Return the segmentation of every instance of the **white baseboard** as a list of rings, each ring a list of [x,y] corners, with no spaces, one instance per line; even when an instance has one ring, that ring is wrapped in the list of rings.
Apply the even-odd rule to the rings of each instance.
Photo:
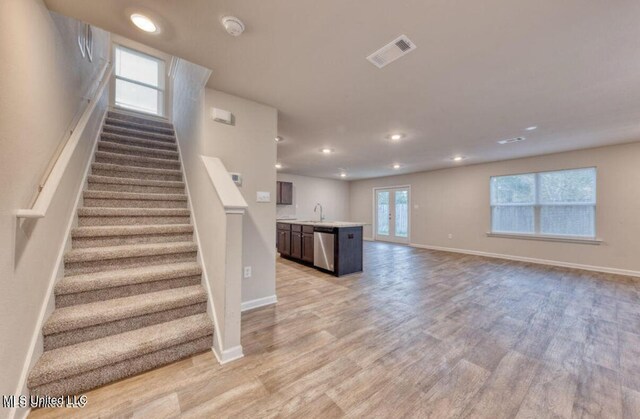
[[[426,245],[411,243],[411,247],[440,251],[467,254],[485,257],[517,261],[544,265],[562,267],[589,271],[628,276],[635,277],[640,277],[640,271],[636,271],[614,268],[589,265],[566,262],[526,257],[502,254],[463,249]]]
[[[363,241],[373,241],[375,240],[371,237],[363,237]]]
[[[244,302],[242,302],[241,307],[242,312],[261,307],[277,303],[277,298],[276,294],[271,296],[265,297]]]
[[[223,351],[220,354],[220,350],[216,347],[212,348],[214,354],[220,364],[225,364],[234,361],[243,357],[243,349],[241,345],[236,346]]]

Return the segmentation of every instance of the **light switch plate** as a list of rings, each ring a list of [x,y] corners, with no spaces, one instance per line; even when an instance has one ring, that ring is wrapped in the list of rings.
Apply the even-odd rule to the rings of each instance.
[[[256,201],[260,203],[267,203],[271,202],[270,193],[271,192],[265,191],[258,191]]]

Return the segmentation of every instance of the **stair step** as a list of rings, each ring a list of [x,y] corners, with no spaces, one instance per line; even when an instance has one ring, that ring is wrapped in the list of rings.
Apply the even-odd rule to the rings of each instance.
[[[166,243],[157,243],[89,248],[81,248],[73,249],[65,253],[64,260],[65,274],[69,276],[95,272],[138,267],[150,265],[157,265],[180,262],[191,262],[196,261],[197,245],[192,242],[170,242]]]
[[[133,208],[187,208],[187,196],[183,194],[138,193],[124,192],[87,190],[83,194],[84,199],[83,203],[85,207],[99,207],[122,208],[126,207]]]
[[[28,376],[28,385],[32,394],[53,396],[77,394],[89,389],[169,363],[206,350],[212,346],[212,323],[207,314],[198,314],[175,320],[44,352]]]
[[[156,208],[111,208],[89,207],[83,207],[78,209],[78,224],[80,227],[87,226],[123,225],[176,224],[189,224],[190,218],[190,213],[188,209]]]
[[[176,225],[150,225],[116,226],[77,227],[72,229],[72,238],[100,237],[121,236],[135,235],[158,234],[193,233],[193,225],[188,224]]]
[[[189,224],[162,224],[158,225],[133,225],[111,226],[77,227],[72,230],[72,248],[102,247],[152,243],[179,242],[185,242],[193,240],[193,226]]]
[[[148,266],[126,269],[121,269],[63,277],[55,286],[55,299],[56,307],[64,307],[104,300],[140,294],[147,294],[155,291],[199,284],[201,280],[202,268],[195,262],[178,263]]]
[[[111,142],[120,144],[131,145],[148,148],[155,149],[160,149],[173,151],[177,151],[177,144],[162,141],[158,141],[149,139],[145,139],[129,136],[106,132],[103,131],[101,134],[101,140],[107,142]]]
[[[56,309],[43,325],[43,335],[51,335],[71,330],[78,329],[128,318],[198,303],[206,301],[206,293],[201,285],[166,290],[145,294],[107,300],[64,308]]]
[[[142,284],[164,280],[186,277],[196,276],[202,273],[200,266],[195,262],[168,264],[100,272],[81,275],[63,277],[55,286],[55,293],[56,297],[64,295],[114,288],[138,284]]]
[[[196,244],[191,242],[181,242],[177,243],[136,245],[128,246],[116,246],[104,248],[75,249],[66,252],[64,258],[65,262],[81,262],[101,260],[106,260],[135,257],[154,255],[162,255],[175,253],[190,252],[198,250]]]
[[[120,184],[124,184],[144,186],[154,186],[166,188],[185,188],[185,183],[181,181],[154,180],[146,179],[127,178],[93,175],[89,175],[88,181],[94,183]],[[123,170],[127,170],[130,168],[123,168]],[[164,169],[162,172],[166,172]]]
[[[157,132],[147,130],[133,129],[126,127],[115,125],[103,125],[103,133],[109,133],[118,134],[130,137],[137,137],[137,138],[153,140],[159,142],[164,142],[168,144],[175,144],[175,136],[172,134],[165,134]]]
[[[166,128],[149,125],[118,119],[107,117],[105,120],[105,125],[113,125],[117,126],[124,127],[135,130],[143,131],[147,130],[148,131],[156,132],[167,135],[173,135],[174,133],[173,128]]]
[[[172,160],[160,158],[145,157],[125,154],[121,154],[103,151],[96,151],[95,156],[95,162],[100,163],[108,163],[135,167],[160,168],[164,168],[176,170],[180,169],[180,160]]]
[[[158,291],[147,294],[136,295],[62,308],[57,308],[43,325],[44,345],[45,351],[144,327],[199,313],[205,313],[207,296],[204,288],[200,285]]]
[[[128,178],[140,180],[178,181],[182,181],[182,172],[179,170],[161,169],[142,167],[129,166],[109,163],[98,163],[92,163],[92,174],[100,176],[109,177]]]
[[[126,113],[118,112],[113,110],[108,112],[107,118],[114,120],[120,121],[133,122],[142,125],[153,127],[159,127],[168,129],[172,129],[173,127],[171,123],[157,119],[152,116],[147,117],[143,116],[138,116]]]
[[[89,190],[121,191],[126,192],[153,193],[184,193],[185,186],[184,182],[174,181],[162,181],[127,178],[119,178],[106,176],[88,175]]]
[[[179,160],[179,155],[176,151],[156,149],[152,148],[136,146],[137,145],[121,144],[102,140],[98,142],[98,150],[114,153],[147,157],[159,158],[171,160]]]
[[[174,201],[187,201],[187,194],[173,194],[151,193],[133,193],[125,192],[103,191],[84,191],[84,198],[105,199],[139,200],[154,200],[161,201],[165,200]]]

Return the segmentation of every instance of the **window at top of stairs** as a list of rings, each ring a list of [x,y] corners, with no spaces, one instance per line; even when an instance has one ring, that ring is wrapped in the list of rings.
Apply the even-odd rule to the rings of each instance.
[[[164,60],[118,45],[115,50],[115,105],[122,108],[155,115],[162,116],[164,112],[164,90],[165,84],[164,69],[165,65]]]

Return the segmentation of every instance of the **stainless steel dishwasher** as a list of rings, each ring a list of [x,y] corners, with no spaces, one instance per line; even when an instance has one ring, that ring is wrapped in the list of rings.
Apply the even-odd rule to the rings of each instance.
[[[335,271],[334,266],[334,257],[335,233],[333,228],[325,227],[314,227],[314,266],[323,269],[333,272]]]

